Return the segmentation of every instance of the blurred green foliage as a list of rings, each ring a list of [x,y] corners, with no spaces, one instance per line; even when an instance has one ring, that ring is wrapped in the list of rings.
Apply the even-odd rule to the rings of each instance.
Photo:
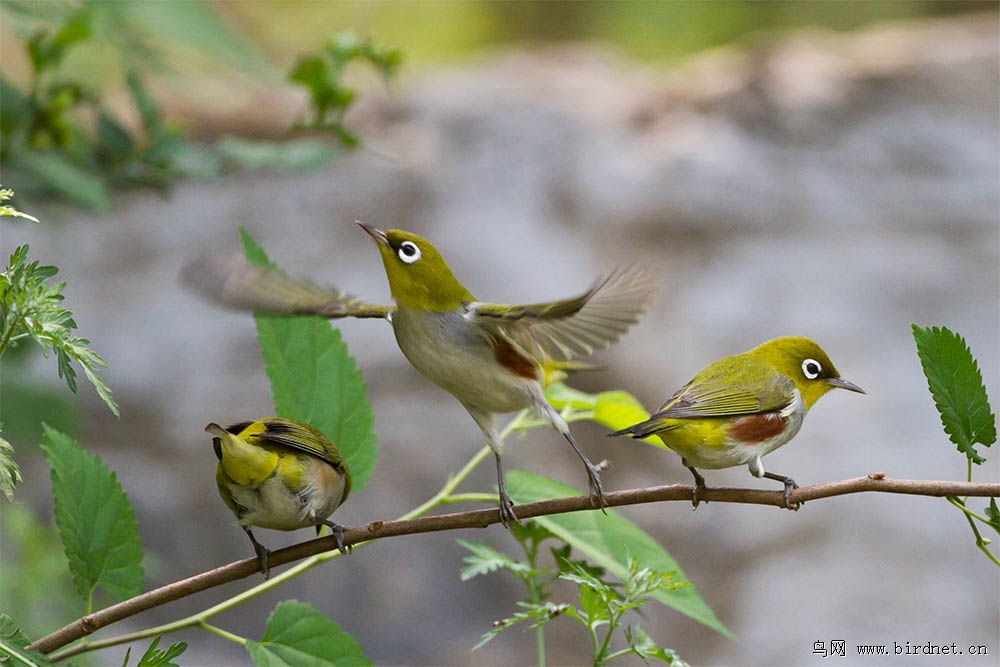
[[[184,140],[178,129],[167,126],[158,102],[145,88],[141,71],[156,61],[155,51],[142,32],[128,20],[127,3],[55,3],[47,22],[28,21],[31,15],[22,2],[3,9],[24,19],[27,33],[24,43],[30,65],[29,85],[20,88],[6,78],[0,76],[0,131],[4,139],[0,147],[0,159],[5,165],[5,178],[22,195],[39,197],[52,195],[95,210],[109,209],[109,188],[117,186],[139,185],[163,188],[176,176],[212,170],[210,156],[199,155],[199,150]],[[92,44],[111,45],[118,53],[123,83],[129,94],[131,110],[138,119],[138,126],[130,127],[114,114],[106,104],[102,77],[79,76],[66,66],[71,55]]]
[[[50,524],[42,521],[27,507],[17,502],[0,505],[0,609],[16,614],[17,623],[34,639],[72,620],[79,607],[70,573],[66,565],[66,557],[56,529]]]
[[[990,9],[984,2],[952,2],[940,0],[841,2],[806,0],[706,2],[702,0],[643,0],[554,2],[473,0],[460,2],[391,0],[376,3],[363,0],[328,3],[306,3],[293,7],[280,0],[259,0],[227,6],[225,13],[254,37],[265,51],[283,56],[322,41],[329,26],[349,25],[362,34],[378,35],[381,40],[401,46],[414,66],[464,58],[476,52],[505,45],[562,41],[597,41],[609,43],[630,56],[649,61],[669,59],[733,42],[755,32],[812,26],[841,30],[853,29],[873,22]]]
[[[108,210],[112,188],[140,186],[163,190],[181,177],[212,177],[231,170],[265,167],[281,170],[308,169],[324,164],[337,155],[336,149],[314,139],[301,139],[288,143],[224,137],[213,145],[190,141],[180,125],[166,120],[161,101],[146,88],[148,73],[164,69],[164,48],[177,58],[179,44],[190,44],[204,55],[221,56],[233,66],[255,69],[267,79],[265,61],[205,3],[147,3],[134,0],[110,3],[91,0],[51,3],[51,12],[41,12],[36,3],[13,1],[0,6],[4,17],[15,17],[14,28],[21,36],[28,69],[25,82],[19,85],[5,73],[0,76],[0,159],[5,167],[5,179],[23,196],[39,198],[53,196],[90,209]],[[329,132],[343,148],[355,148],[360,140],[342,124],[343,116],[355,100],[356,90],[342,82],[343,70],[350,61],[367,60],[387,78],[395,73],[403,59],[400,50],[380,50],[346,32],[330,39],[323,51],[301,57],[287,79],[308,89],[312,103],[312,117],[301,127]],[[126,94],[127,104],[109,102],[119,90]],[[181,37],[184,25],[190,30]]]
[[[364,61],[370,63],[387,79],[395,75],[402,63],[403,55],[399,49],[376,49],[370,40],[360,41],[351,33],[341,33],[330,39],[323,50],[316,54],[308,54],[299,58],[288,77],[289,81],[302,85],[310,92],[311,114],[309,120],[302,123],[300,127],[330,132],[343,147],[354,148],[360,144],[360,139],[343,124],[343,118],[355,99],[357,90],[343,83],[343,71],[351,61]]]

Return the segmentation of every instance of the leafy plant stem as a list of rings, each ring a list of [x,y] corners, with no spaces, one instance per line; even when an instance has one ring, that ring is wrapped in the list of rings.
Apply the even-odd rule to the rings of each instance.
[[[497,495],[490,493],[462,493],[460,494],[453,494],[442,500],[442,504],[448,504],[462,502],[497,502]]]
[[[963,502],[956,497],[948,495],[947,499],[950,503],[962,510],[975,536],[977,546],[995,565],[1000,566],[1000,560],[988,548],[989,542],[983,538],[976,525],[974,519],[990,524],[990,522],[983,517],[970,510]]]
[[[970,509],[965,505],[963,500],[958,499],[957,497],[949,496],[947,498],[949,502],[963,511],[963,513],[971,519],[975,519],[987,524],[991,524],[990,520],[977,513]]]
[[[611,637],[612,639],[612,629],[618,626],[621,613],[615,610],[613,606],[608,603],[607,607],[610,618],[609,627],[602,642],[595,652],[593,663],[596,667],[605,663],[609,660],[608,653]],[[596,628],[594,628],[594,635],[596,640]]]
[[[226,631],[203,621],[198,623],[198,627],[235,643],[245,646],[247,642],[247,639]]]

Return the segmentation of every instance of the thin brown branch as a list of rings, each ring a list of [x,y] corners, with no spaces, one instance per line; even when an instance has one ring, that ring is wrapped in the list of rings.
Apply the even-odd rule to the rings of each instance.
[[[158,588],[81,618],[33,643],[29,648],[47,654],[113,623],[161,605],[232,581],[257,574],[259,570],[256,558],[247,558]],[[797,488],[790,499],[796,503],[855,493],[874,492],[918,495],[934,497],[959,496],[1000,497],[1000,483],[981,483],[888,479],[880,472],[869,476]],[[345,530],[344,545],[351,545],[383,538],[412,534],[488,526],[500,522],[498,509],[484,509],[395,521],[374,521],[364,526]],[[686,485],[668,485],[610,492],[604,494],[609,507],[668,501],[691,501],[694,487]],[[784,506],[784,492],[738,488],[708,488],[701,494],[704,501]],[[521,519],[594,509],[588,496],[576,496],[522,504],[516,507],[516,515]],[[269,563],[272,568],[337,548],[334,539],[328,535],[270,553]]]

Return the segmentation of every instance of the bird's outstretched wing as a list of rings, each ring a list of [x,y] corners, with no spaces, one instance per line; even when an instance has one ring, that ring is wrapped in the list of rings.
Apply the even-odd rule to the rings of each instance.
[[[331,288],[322,287],[311,282],[290,277],[277,269],[252,265],[241,257],[235,255],[228,259],[205,258],[189,263],[182,272],[182,279],[185,284],[213,301],[232,308],[274,315],[314,315],[327,318],[341,318],[346,317],[390,319],[396,307],[369,304]]]
[[[540,363],[551,361],[565,361],[590,354],[613,343],[641,318],[655,291],[654,283],[649,273],[636,266],[613,273],[583,293],[570,299],[529,305],[512,305],[477,302],[467,303],[465,317],[491,334],[508,338]]]

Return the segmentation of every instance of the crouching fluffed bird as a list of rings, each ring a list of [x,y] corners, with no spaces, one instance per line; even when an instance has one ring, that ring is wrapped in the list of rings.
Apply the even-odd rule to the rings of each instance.
[[[762,457],[791,440],[798,432],[808,411],[820,397],[835,387],[864,394],[860,387],[842,378],[825,352],[814,341],[801,337],[784,337],[768,341],[746,352],[721,359],[708,365],[664,403],[662,407],[647,420],[611,434],[643,438],[655,436],[668,448],[678,453],[695,478],[694,504],[696,508],[706,483],[696,468],[719,469],[746,464],[753,476],[777,480],[784,484],[786,507],[792,508],[789,497],[797,485],[792,478],[763,470]]]
[[[223,428],[212,422],[204,429],[213,436],[213,447],[219,461],[216,476],[219,493],[251,540],[262,572],[269,577],[268,550],[259,543],[251,530],[252,526],[285,531],[314,526],[318,535],[322,525],[329,526],[340,550],[344,553],[343,536],[344,528],[327,518],[347,499],[351,485],[351,477],[345,461],[335,446],[317,429],[306,423],[282,418],[270,418],[239,423]]]
[[[517,520],[504,480],[501,458],[502,448],[497,415],[533,407],[565,437],[586,467],[591,498],[596,507],[606,506],[598,470],[577,445],[564,419],[545,399],[543,389],[544,370],[607,347],[639,320],[653,295],[653,282],[645,271],[635,268],[614,273],[577,297],[527,306],[480,302],[456,278],[437,249],[425,239],[406,231],[381,229],[358,223],[377,242],[395,306],[370,305],[337,292],[244,263],[211,269],[219,271],[214,280],[207,270],[189,282],[223,303],[271,314],[311,314],[327,317],[379,317],[391,321],[400,350],[418,371],[459,400],[481,429],[496,459],[501,519],[504,525]]]

